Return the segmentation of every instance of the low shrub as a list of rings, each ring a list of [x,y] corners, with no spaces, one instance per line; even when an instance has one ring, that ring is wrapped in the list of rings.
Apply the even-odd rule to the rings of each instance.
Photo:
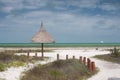
[[[4,52],[0,52],[0,63],[1,61],[0,66],[0,71],[4,71],[5,69],[5,68],[13,66],[15,67],[24,66],[24,64],[29,62],[32,63],[37,62],[35,61],[41,60],[41,57],[36,58],[34,55],[34,57],[30,56],[29,58],[25,55],[15,55],[14,51],[15,53],[16,51],[11,50],[7,50]],[[45,57],[45,60],[48,60],[48,57]]]
[[[41,49],[34,49],[36,50],[32,49],[26,50],[21,49],[19,50],[13,50],[12,52],[17,53],[21,53],[34,52],[41,52]],[[52,52],[52,50],[50,50],[46,49],[46,50],[43,51],[45,52]]]
[[[0,71],[4,71],[5,70],[7,66],[1,62],[0,63]]]
[[[120,50],[115,47],[114,49],[110,49],[111,55],[115,56],[116,57],[120,57]]]
[[[8,66],[9,67],[14,66],[12,67],[17,67],[24,66],[26,64],[20,61],[13,61],[9,63]]]
[[[84,64],[80,64],[78,60],[74,60],[70,59],[72,60],[62,60],[54,61],[54,62],[43,65],[39,65],[35,67],[31,70],[27,71],[25,74],[21,79],[22,80],[83,80],[89,77],[94,74],[95,74],[95,72],[91,72]]]
[[[4,62],[8,62],[12,59],[13,59],[14,54],[11,54],[3,52],[1,53],[0,54],[0,61]]]
[[[116,63],[120,64],[120,56],[118,56],[116,57],[115,55],[111,54],[106,54],[102,55],[97,55],[93,57],[96,58],[107,61]]]
[[[5,80],[7,79],[1,78],[0,79],[1,80]]]

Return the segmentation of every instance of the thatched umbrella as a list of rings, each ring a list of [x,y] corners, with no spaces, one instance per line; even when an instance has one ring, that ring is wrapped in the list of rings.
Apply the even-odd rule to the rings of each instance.
[[[55,42],[53,38],[49,35],[43,27],[43,23],[41,21],[41,27],[39,31],[32,37],[32,42],[42,43],[41,44],[41,49],[42,55],[42,59],[44,59],[43,48],[43,43],[54,43]]]

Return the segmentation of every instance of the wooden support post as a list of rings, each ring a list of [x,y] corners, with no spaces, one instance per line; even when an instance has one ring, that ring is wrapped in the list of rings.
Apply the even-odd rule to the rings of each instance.
[[[57,60],[59,60],[59,54],[57,54]]]
[[[36,60],[38,58],[37,53],[36,51],[35,56]]]
[[[20,49],[21,53],[23,52],[23,49]]]
[[[73,56],[73,59],[75,59],[75,56]]]
[[[93,73],[96,69],[95,68],[95,62],[91,62],[92,70]]]
[[[42,42],[41,47],[42,47],[41,50],[42,55],[41,53],[42,60],[44,60],[44,55],[43,51],[44,53],[43,46],[44,46]]]
[[[86,57],[83,58],[83,62],[86,66]]]
[[[80,56],[80,60],[79,58],[80,63],[82,63],[82,56]]]
[[[66,60],[68,60],[68,55],[66,55]]]
[[[29,52],[27,52],[27,56],[29,60]]]

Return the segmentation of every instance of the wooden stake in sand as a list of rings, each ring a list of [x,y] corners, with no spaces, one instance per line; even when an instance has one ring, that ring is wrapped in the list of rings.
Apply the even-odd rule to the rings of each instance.
[[[83,58],[83,62],[86,66],[86,57]]]
[[[95,62],[91,62],[92,69],[93,73],[95,70]]]
[[[68,60],[68,55],[66,55],[66,60]]]
[[[82,63],[82,56],[80,56],[80,60],[79,58],[80,63]]]
[[[59,54],[57,54],[57,60],[59,60]]]

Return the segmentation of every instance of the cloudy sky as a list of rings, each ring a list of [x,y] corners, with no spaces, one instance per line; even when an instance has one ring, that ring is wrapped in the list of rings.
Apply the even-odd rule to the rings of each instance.
[[[39,30],[41,23],[42,20],[48,33],[50,33],[57,43],[67,43],[65,42],[72,43],[94,43],[92,42],[98,43],[101,41],[108,42],[106,43],[120,42],[120,0],[0,0],[0,43],[29,43],[33,35]]]

